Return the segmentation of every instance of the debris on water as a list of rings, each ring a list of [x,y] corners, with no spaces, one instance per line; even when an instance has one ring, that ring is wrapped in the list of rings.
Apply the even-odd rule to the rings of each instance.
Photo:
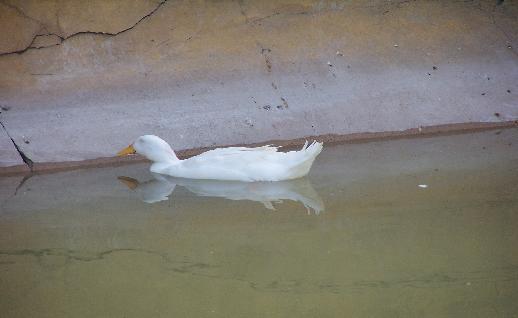
[[[485,92],[480,94],[483,96],[487,95],[486,94]]]
[[[433,70],[437,70],[438,69],[437,66],[433,66],[432,68]]]
[[[418,187],[421,188],[428,188],[428,185],[424,184],[419,184]]]
[[[494,116],[499,117],[500,117],[500,113],[496,112],[495,111]]]
[[[508,88],[507,93],[511,93],[511,89],[510,91]]]

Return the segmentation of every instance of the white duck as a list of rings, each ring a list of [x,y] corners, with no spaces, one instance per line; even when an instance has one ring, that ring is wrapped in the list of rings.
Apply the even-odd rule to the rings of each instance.
[[[150,168],[151,172],[183,178],[244,181],[278,181],[298,178],[307,175],[316,157],[321,151],[323,147],[322,143],[315,141],[310,145],[306,142],[300,151],[278,152],[278,147],[266,146],[253,148],[241,147],[218,148],[184,160],[179,160],[168,143],[155,135],[145,135],[136,139],[134,143],[119,152],[119,156],[137,153],[145,157],[153,162]]]

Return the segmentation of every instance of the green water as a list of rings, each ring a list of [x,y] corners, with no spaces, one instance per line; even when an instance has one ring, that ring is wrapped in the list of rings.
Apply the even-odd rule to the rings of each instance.
[[[307,178],[291,182],[268,184],[219,183],[155,178],[147,170],[147,164],[37,175],[27,178],[0,178],[0,317],[514,317],[518,316],[518,129],[471,134],[341,145],[327,145]]]

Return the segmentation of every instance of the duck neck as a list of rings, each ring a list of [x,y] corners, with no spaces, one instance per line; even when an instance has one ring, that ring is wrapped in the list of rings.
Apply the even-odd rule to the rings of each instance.
[[[152,164],[169,165],[179,161],[176,155],[169,145],[166,144],[159,147],[156,147],[139,152],[141,154],[151,161],[154,163]]]
[[[180,161],[172,149],[168,149],[167,151],[164,151],[153,155],[153,158],[148,158],[154,162],[152,163],[161,164],[171,164]]]
[[[164,173],[173,166],[182,161],[177,158],[177,157],[173,151],[169,152],[171,153],[165,152],[159,156],[155,155],[154,158],[147,158],[152,160],[152,164],[150,168],[151,173],[152,172],[159,173]]]
[[[169,153],[168,151],[168,158],[169,162],[174,162],[172,163],[179,161],[180,161],[173,150],[171,148]]]

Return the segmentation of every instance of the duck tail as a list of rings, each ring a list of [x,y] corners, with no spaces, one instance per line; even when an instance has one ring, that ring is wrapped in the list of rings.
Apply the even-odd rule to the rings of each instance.
[[[305,152],[306,152],[308,157],[313,159],[321,152],[323,148],[323,144],[322,142],[318,142],[314,140],[308,147],[308,141],[306,141],[304,147],[301,149]]]
[[[323,143],[315,141],[308,145],[308,142],[306,141],[305,145],[300,151],[294,152],[295,157],[292,159],[293,164],[289,170],[290,179],[301,177],[307,175],[315,159],[322,150],[323,148]]]

